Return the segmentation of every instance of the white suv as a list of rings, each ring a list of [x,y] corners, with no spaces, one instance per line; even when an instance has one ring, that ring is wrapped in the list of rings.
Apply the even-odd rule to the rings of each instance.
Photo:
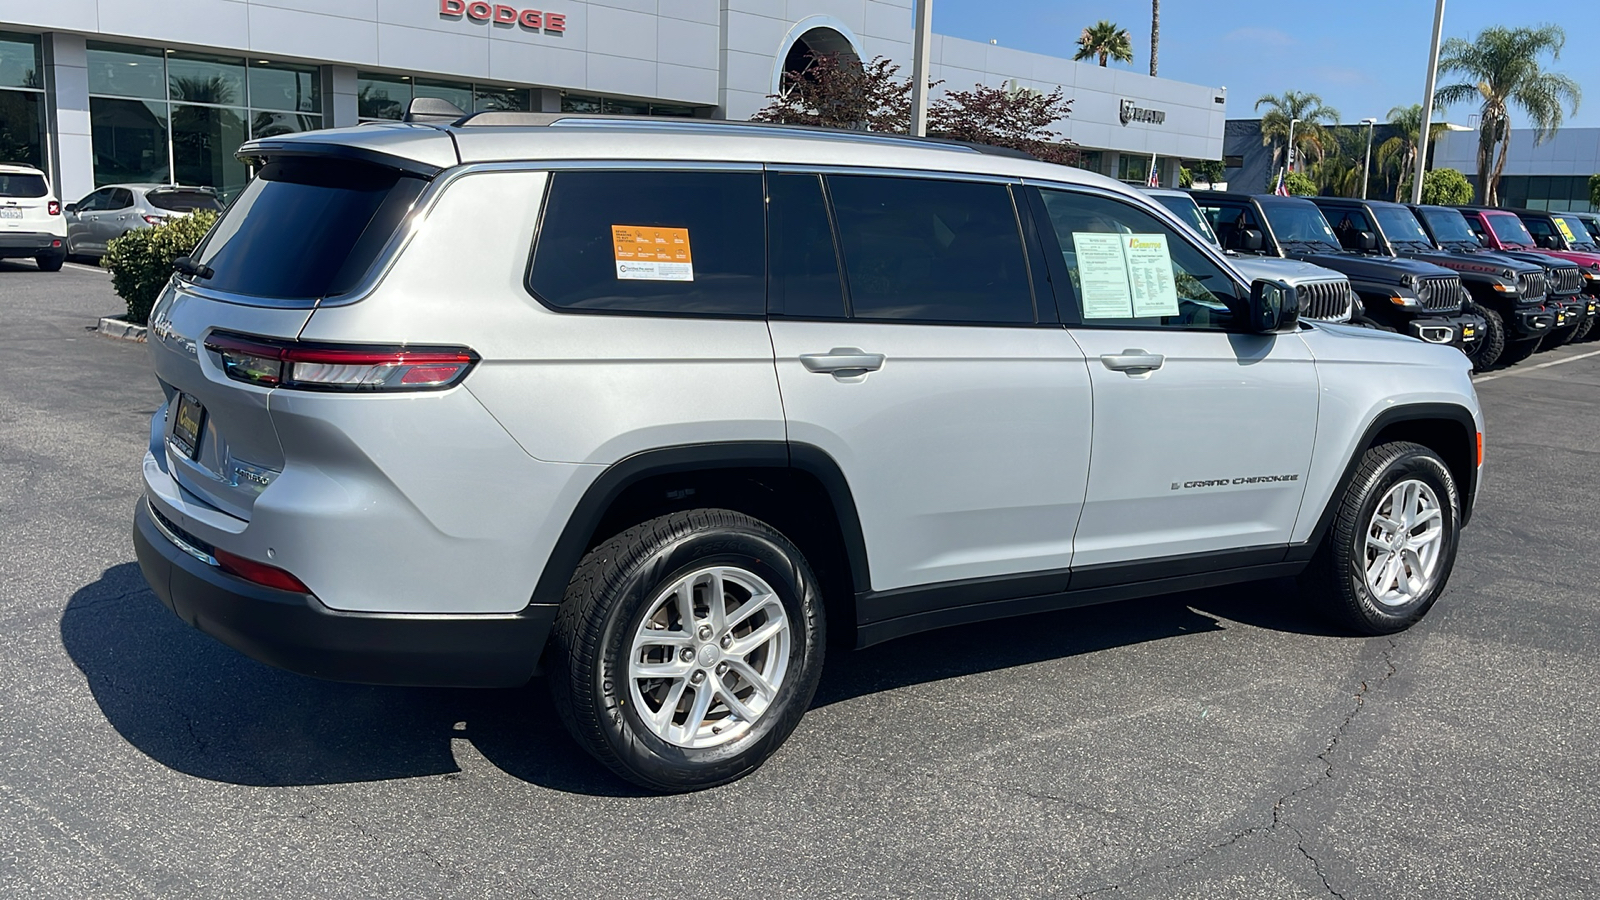
[[[769,126],[484,113],[450,123],[377,125],[255,140],[240,151],[260,169],[153,309],[150,350],[167,402],[153,418],[134,537],[151,587],[177,615],[252,657],[310,675],[375,683],[474,686],[522,685],[540,669],[577,741],[620,775],[657,790],[690,790],[746,775],[780,746],[808,706],[823,662],[825,632],[857,648],[933,628],[1234,582],[1299,574],[1310,601],[1357,633],[1394,633],[1421,618],[1443,589],[1480,480],[1482,421],[1465,358],[1455,349],[1357,328],[1297,321],[1295,289],[1270,281],[1242,284],[1218,252],[1141,194],[1093,174],[952,143]]]
[[[0,164],[0,259],[30,257],[34,259],[39,269],[48,272],[60,271],[66,256],[66,226],[61,204],[52,191],[47,176],[37,168],[23,165]]]

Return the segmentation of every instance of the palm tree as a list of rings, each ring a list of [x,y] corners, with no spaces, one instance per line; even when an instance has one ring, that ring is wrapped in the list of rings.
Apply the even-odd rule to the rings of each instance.
[[[1151,41],[1150,76],[1157,77],[1160,21],[1160,0],[1152,0],[1152,18]]]
[[[1314,160],[1320,162],[1325,155],[1328,139],[1322,123],[1336,124],[1341,114],[1335,109],[1325,106],[1318,94],[1287,91],[1280,96],[1265,94],[1256,101],[1255,110],[1266,106],[1270,109],[1261,119],[1263,144],[1272,148],[1272,169],[1277,170],[1280,146],[1287,147],[1292,122],[1297,155],[1304,156],[1309,149]]]
[[[1132,58],[1131,40],[1128,31],[1108,21],[1102,20],[1095,25],[1084,29],[1078,41],[1079,49],[1073,60],[1082,61],[1097,57],[1100,67],[1107,67],[1108,59],[1114,59],[1120,62],[1131,62]]]
[[[1434,101],[1442,106],[1473,100],[1481,101],[1479,145],[1477,159],[1478,195],[1486,205],[1498,204],[1498,184],[1507,160],[1510,141],[1510,109],[1514,105],[1527,114],[1535,130],[1535,145],[1552,136],[1563,122],[1563,106],[1576,114],[1582,94],[1579,85],[1565,74],[1543,71],[1538,60],[1547,53],[1557,61],[1565,40],[1564,30],[1555,24],[1534,28],[1487,27],[1472,42],[1452,37],[1443,44],[1438,71],[1460,73],[1469,80],[1439,87]]]
[[[1388,112],[1388,125],[1394,134],[1375,149],[1375,163],[1380,172],[1395,169],[1395,202],[1401,202],[1403,190],[1415,173],[1417,152],[1419,143],[1423,110],[1421,104],[1413,104],[1409,106],[1396,106]],[[1449,127],[1443,122],[1432,122],[1429,131],[1429,143],[1436,141]]]

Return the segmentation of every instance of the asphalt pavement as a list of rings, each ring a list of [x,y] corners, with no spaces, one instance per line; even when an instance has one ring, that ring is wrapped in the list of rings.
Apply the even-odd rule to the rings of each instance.
[[[1599,641],[1595,539],[1600,517],[1600,343],[1556,349],[1479,382],[1488,423],[1486,484],[1447,592],[1424,623],[1392,639],[1335,634],[1303,611],[1290,582],[1278,581],[955,628],[830,657],[816,702],[786,747],[756,775],[730,786],[688,796],[645,796],[609,775],[566,738],[539,683],[514,691],[386,689],[319,682],[259,665],[179,622],[143,586],[129,535],[149,417],[161,400],[142,345],[110,340],[87,329],[121,308],[104,273],[76,266],[45,275],[26,262],[0,263],[0,898],[724,897],[1555,898],[1600,896]]]

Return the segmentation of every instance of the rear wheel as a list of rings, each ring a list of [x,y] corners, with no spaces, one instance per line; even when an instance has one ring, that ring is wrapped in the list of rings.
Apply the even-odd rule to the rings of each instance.
[[[1457,548],[1460,497],[1452,474],[1440,457],[1428,448],[1411,442],[1395,442],[1374,447],[1365,454],[1354,478],[1344,487],[1332,525],[1311,565],[1300,577],[1301,586],[1330,620],[1355,632],[1372,635],[1400,632],[1421,619],[1441,594],[1452,568]]]
[[[693,791],[732,781],[752,772],[782,745],[808,707],[820,676],[824,642],[823,602],[814,575],[795,546],[768,525],[731,510],[702,509],[656,518],[615,536],[588,553],[574,574],[553,631],[550,686],[555,706],[575,738],[601,762],[626,779],[655,791]]]
[[[1496,311],[1473,302],[1464,305],[1464,312],[1482,317],[1485,323],[1483,331],[1478,340],[1467,349],[1467,356],[1472,360],[1474,371],[1483,371],[1495,365],[1502,355],[1506,341],[1506,334],[1503,320]]]
[[[1523,361],[1540,349],[1544,337],[1534,338],[1507,342],[1498,361],[1501,366],[1507,366]]]
[[[36,264],[41,271],[48,272],[57,272],[62,268],[65,260],[65,253],[60,254],[42,254],[35,257]]]

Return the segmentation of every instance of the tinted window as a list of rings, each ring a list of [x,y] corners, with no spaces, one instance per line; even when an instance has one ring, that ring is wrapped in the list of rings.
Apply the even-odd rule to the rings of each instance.
[[[1404,207],[1379,206],[1373,208],[1373,214],[1388,240],[1397,243],[1419,243],[1432,246],[1428,236],[1412,212]]]
[[[1170,327],[1192,329],[1223,329],[1242,319],[1245,301],[1231,277],[1193,244],[1190,238],[1138,207],[1102,196],[1044,189],[1040,192],[1072,284],[1082,323],[1093,327]],[[1171,283],[1162,286],[1162,273],[1150,272],[1151,264],[1170,265]],[[1167,309],[1168,313],[1138,315],[1139,307]],[[1113,309],[1119,301],[1126,312],[1118,315]],[[1105,241],[1102,236],[1114,236],[1117,241]]]
[[[1155,195],[1153,199],[1171,212],[1203,238],[1214,245],[1218,245],[1218,240],[1206,218],[1201,213],[1195,201],[1187,196]]]
[[[202,191],[167,190],[163,191],[153,191],[147,194],[147,199],[154,208],[175,211],[220,210],[221,206],[215,194]]]
[[[6,174],[0,173],[0,197],[21,198],[37,198],[46,196],[48,192],[46,180],[43,176],[35,174]]]
[[[1455,210],[1439,208],[1423,208],[1419,212],[1441,244],[1461,242],[1476,243],[1477,237],[1462,214]]]
[[[1502,243],[1511,246],[1531,247],[1535,244],[1529,230],[1517,216],[1509,214],[1486,214],[1484,218],[1495,235]]]
[[[1309,201],[1300,200],[1279,199],[1262,202],[1262,208],[1279,242],[1285,244],[1296,242],[1316,244],[1321,243],[1337,246],[1338,240],[1319,208]],[[1361,221],[1366,221],[1363,215]]]
[[[115,210],[129,208],[133,203],[133,196],[131,190],[120,188],[112,190],[107,206],[108,209]]]
[[[1208,200],[1200,210],[1213,231],[1220,246],[1232,250],[1244,250],[1242,232],[1246,229],[1262,230],[1260,222],[1249,206],[1219,203],[1214,205]],[[1265,249],[1265,235],[1263,234],[1263,246]]]
[[[1035,316],[1019,222],[1009,189],[1001,184],[874,176],[829,176],[828,183],[834,206],[854,318],[1002,324],[1032,324]]]
[[[768,309],[771,314],[792,317],[843,318],[846,311],[833,236],[819,175],[772,174],[768,176],[769,216],[769,272]]]
[[[197,262],[215,269],[214,277],[199,282],[206,287],[264,298],[299,299],[336,295],[354,288],[394,232],[426,182],[394,171],[364,164],[322,159],[294,159],[270,163],[248,184],[195,253]]]
[[[1322,207],[1322,215],[1332,227],[1335,235],[1342,246],[1352,248],[1359,247],[1358,235],[1363,232],[1372,233],[1376,238],[1376,231],[1364,213],[1360,209],[1335,207]]]
[[[762,177],[759,173],[680,171],[564,171],[553,173],[530,275],[530,289],[546,303],[560,308],[690,315],[764,315],[766,304],[766,275]]]

